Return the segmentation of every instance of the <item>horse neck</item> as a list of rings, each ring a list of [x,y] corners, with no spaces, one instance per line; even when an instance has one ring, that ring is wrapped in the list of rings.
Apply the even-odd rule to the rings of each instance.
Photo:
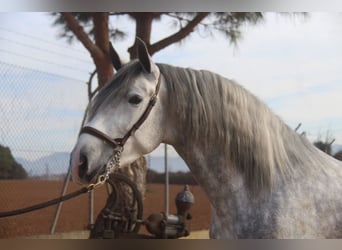
[[[238,180],[241,174],[243,181],[253,190],[270,189],[273,184],[279,176],[288,176],[294,171],[298,170],[292,167],[310,165],[315,161],[313,154],[313,147],[304,139],[299,136],[287,126],[262,103],[254,96],[237,84],[216,75],[207,73],[203,74],[193,70],[180,69],[184,75],[189,74],[188,78],[182,77],[185,82],[191,80],[200,84],[210,84],[213,88],[209,89],[193,83],[187,83],[193,87],[183,87],[175,83],[163,88],[164,109],[167,119],[165,133],[165,142],[173,145],[188,165],[195,177],[205,184],[209,175],[215,175],[212,179],[222,184],[233,177]],[[193,102],[190,107],[184,97],[189,97],[196,94],[190,92],[200,87],[204,91],[217,92],[217,98],[213,101],[211,97],[197,97],[198,102]],[[197,115],[190,114],[195,103],[200,103],[203,110],[197,108]],[[177,87],[181,94],[181,98],[177,98]],[[210,116],[211,112],[217,112],[217,114]],[[211,100],[215,104],[208,104]],[[195,119],[187,119],[188,116]],[[196,130],[192,126],[197,126]]]
[[[227,162],[224,152],[221,152],[213,146],[213,150],[203,150],[203,148],[197,146],[190,141],[192,140],[187,140],[187,143],[173,145],[175,149],[186,163],[194,177],[206,194],[216,214],[227,219],[229,215],[233,215],[232,211],[236,211],[238,204],[249,204],[250,194],[249,189],[245,183],[243,175],[239,172],[237,167],[232,166],[233,162]],[[237,199],[240,202],[236,203]]]

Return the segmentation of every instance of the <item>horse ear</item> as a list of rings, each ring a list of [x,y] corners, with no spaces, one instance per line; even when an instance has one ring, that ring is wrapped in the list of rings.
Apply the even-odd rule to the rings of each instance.
[[[118,71],[122,66],[122,64],[120,58],[118,54],[115,50],[111,42],[109,42],[109,50],[111,61],[116,71]]]
[[[136,40],[138,51],[138,57],[141,64],[142,65],[146,72],[151,73],[151,64],[152,66],[151,58],[148,52],[146,45],[144,41],[138,37],[137,36]]]

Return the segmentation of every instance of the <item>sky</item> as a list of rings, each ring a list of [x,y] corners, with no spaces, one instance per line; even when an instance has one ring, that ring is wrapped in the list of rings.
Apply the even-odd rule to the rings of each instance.
[[[247,26],[243,28],[243,38],[235,48],[223,36],[216,34],[210,36],[205,33],[194,33],[180,44],[173,45],[155,54],[153,60],[178,66],[209,70],[218,73],[239,83],[262,100],[291,127],[295,128],[301,122],[300,132],[305,132],[311,141],[320,138],[324,140],[328,132],[329,139],[336,139],[335,144],[342,144],[342,48],[342,13],[310,13],[309,17],[286,17],[272,13],[268,13],[264,22],[255,26]],[[58,38],[58,28],[52,26],[53,20],[47,13],[34,13],[0,13],[0,81],[19,75],[25,83],[19,82],[10,86],[0,84],[0,95],[1,141],[20,148],[17,141],[24,136],[27,147],[41,151],[37,156],[55,151],[70,151],[77,138],[77,134],[87,100],[86,83],[94,66],[88,53],[78,41],[70,45],[63,39]],[[124,59],[128,59],[127,48],[132,44],[134,37],[134,22],[126,20],[115,20],[115,24],[130,31],[126,39],[115,43],[116,49]],[[152,41],[156,41],[167,35],[172,29],[171,20],[166,19],[155,24],[152,31]],[[29,91],[32,87],[39,90],[39,98]],[[163,148],[159,147],[152,155],[163,155]],[[20,68],[12,72],[9,65],[16,65]],[[28,68],[37,71],[38,76],[32,77],[32,72]],[[174,151],[170,149],[170,155],[175,155]],[[7,98],[14,95],[17,99]],[[48,108],[42,108],[47,102]],[[28,118],[31,122],[26,124]],[[20,108],[25,104],[25,109]]]

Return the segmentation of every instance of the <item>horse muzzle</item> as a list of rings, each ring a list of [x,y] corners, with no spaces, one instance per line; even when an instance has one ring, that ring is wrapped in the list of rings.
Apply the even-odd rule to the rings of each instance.
[[[83,153],[76,147],[72,152],[70,161],[72,173],[72,178],[73,182],[80,184],[88,184],[95,183],[97,179],[98,173],[100,171],[92,170],[91,169],[89,164],[89,160],[87,154]]]

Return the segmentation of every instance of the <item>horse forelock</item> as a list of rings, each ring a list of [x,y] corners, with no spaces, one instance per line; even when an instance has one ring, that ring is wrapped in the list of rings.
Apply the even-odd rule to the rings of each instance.
[[[306,168],[312,167],[314,162],[320,160],[313,151],[312,145],[304,138],[299,136],[290,128],[264,104],[256,97],[235,82],[208,71],[180,68],[162,64],[157,64],[164,78],[168,93],[168,115],[176,114],[175,118],[186,136],[193,142],[203,146],[204,151],[213,147],[221,149],[222,157],[227,157],[241,171],[250,189],[257,192],[266,188],[270,190],[275,182],[277,176],[290,177],[294,167],[300,165],[304,173]]]

